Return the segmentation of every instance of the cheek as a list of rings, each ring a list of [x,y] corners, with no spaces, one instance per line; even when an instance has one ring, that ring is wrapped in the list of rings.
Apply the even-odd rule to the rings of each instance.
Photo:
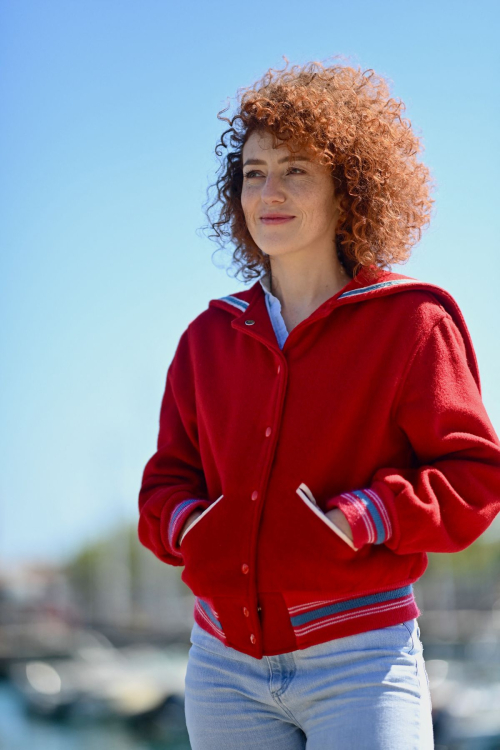
[[[245,192],[247,193],[242,192],[240,200],[242,209],[247,227],[256,227],[259,204],[259,197],[256,192],[250,189]]]
[[[252,217],[253,217],[254,213],[251,209],[249,205],[248,199],[244,199],[242,195],[241,200],[241,204],[243,215],[244,221],[248,230],[253,233],[254,232],[255,222]]]
[[[327,221],[328,216],[332,210],[332,199],[316,186],[304,186],[297,187],[294,193],[293,198],[299,208],[315,223]]]
[[[308,198],[308,207],[311,215],[314,219],[315,223],[329,225],[335,215],[335,210],[334,196],[331,190],[323,189],[318,189],[312,192],[311,192]]]
[[[249,214],[251,209],[251,197],[248,192],[248,190],[243,190],[241,194],[240,200],[243,212],[246,219]]]

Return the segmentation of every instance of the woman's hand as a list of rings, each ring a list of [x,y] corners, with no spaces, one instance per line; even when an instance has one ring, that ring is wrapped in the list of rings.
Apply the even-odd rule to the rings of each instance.
[[[333,508],[324,514],[345,533],[352,542],[353,539],[351,528],[345,516],[342,511],[338,508]]]
[[[185,523],[180,532],[179,537],[179,546],[181,545],[183,537],[188,529],[193,523],[204,511],[200,508],[192,512],[187,518]]]

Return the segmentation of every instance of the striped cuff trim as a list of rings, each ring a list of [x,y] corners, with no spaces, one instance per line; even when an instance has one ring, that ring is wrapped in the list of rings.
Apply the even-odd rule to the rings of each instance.
[[[353,534],[353,543],[358,549],[368,543],[381,544],[388,540],[392,534],[392,526],[388,512],[380,496],[372,489],[348,491],[327,501],[327,510],[337,507],[345,514]]]
[[[168,544],[173,554],[179,557],[183,557],[178,544],[178,537],[183,526],[188,516],[198,507],[204,509],[210,504],[206,501],[197,499],[187,499],[180,503],[171,514],[168,532]]]

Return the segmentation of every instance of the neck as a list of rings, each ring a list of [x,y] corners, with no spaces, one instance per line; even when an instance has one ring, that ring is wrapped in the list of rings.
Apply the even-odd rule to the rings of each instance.
[[[352,280],[336,255],[326,268],[322,265],[311,266],[310,263],[302,269],[293,268],[288,264],[281,263],[276,258],[271,261],[270,270],[270,292],[280,300],[282,310],[297,311],[314,309],[341,290]]]

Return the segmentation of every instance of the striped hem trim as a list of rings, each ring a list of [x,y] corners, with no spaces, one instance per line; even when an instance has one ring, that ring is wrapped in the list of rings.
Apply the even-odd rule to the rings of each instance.
[[[168,532],[168,543],[173,553],[182,558],[182,554],[177,545],[177,538],[188,516],[193,512],[196,507],[206,507],[207,503],[198,499],[187,499],[179,504],[175,509],[171,515]]]
[[[335,505],[343,510],[350,505],[354,513],[348,513],[348,519],[352,528],[356,546],[362,546],[367,543],[382,544],[392,535],[392,526],[388,512],[380,496],[373,489],[364,489],[343,493],[335,498]]]
[[[219,621],[210,605],[199,597],[196,597],[195,606],[195,610],[212,633],[214,633],[218,638],[226,639],[226,636]]]
[[[232,295],[228,295],[217,299],[221,301],[227,302],[229,304],[237,308],[242,311],[246,310],[250,303],[236,297]]]
[[[357,296],[377,290],[398,285],[407,284],[413,284],[419,280],[413,279],[397,279],[393,280],[384,282],[380,282],[376,284],[368,286],[358,290],[352,290],[344,293],[337,298],[341,299],[354,296]]]
[[[289,608],[289,613],[292,627],[298,641],[314,631],[351,620],[398,609],[402,609],[415,602],[412,584],[408,586],[393,590],[342,601],[330,602],[317,602],[313,604],[299,605]]]

